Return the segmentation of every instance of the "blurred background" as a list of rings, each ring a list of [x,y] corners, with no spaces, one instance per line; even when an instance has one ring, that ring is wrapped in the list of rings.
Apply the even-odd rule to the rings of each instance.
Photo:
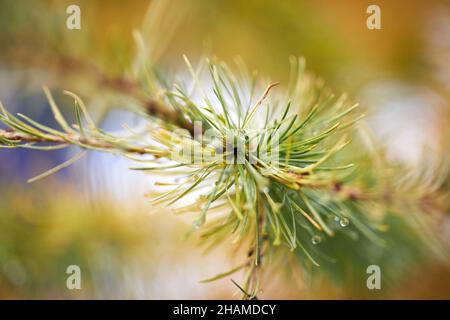
[[[337,92],[347,92],[352,99],[361,103],[367,114],[366,123],[373,131],[375,141],[386,148],[386,157],[391,163],[404,165],[417,175],[430,171],[439,175],[443,207],[447,214],[439,217],[437,233],[447,251],[450,247],[449,189],[450,99],[450,6],[449,1],[355,0],[330,1],[215,0],[164,1],[164,5],[156,6],[147,0],[119,1],[90,1],[2,0],[0,5],[0,99],[11,112],[22,112],[41,122],[52,124],[53,119],[41,86],[48,84],[66,115],[71,115],[71,100],[59,93],[66,89],[80,94],[103,129],[119,131],[124,123],[132,127],[139,124],[137,117],[121,107],[128,102],[114,93],[115,86],[124,85],[122,76],[132,75],[136,51],[133,29],[146,28],[149,19],[152,58],[172,73],[183,64],[182,53],[195,60],[208,51],[230,63],[240,56],[249,66],[276,81],[288,81],[289,56],[305,56],[309,70],[321,77]],[[71,156],[71,150],[47,152],[15,149],[1,149],[0,157],[0,298],[79,298],[196,299],[239,298],[229,278],[206,284],[200,281],[232,268],[239,259],[229,243],[206,253],[196,235],[185,238],[191,227],[190,221],[174,215],[168,210],[154,210],[143,195],[152,189],[152,182],[144,174],[128,171],[128,161],[114,155],[93,153],[71,167],[44,180],[28,185],[26,180],[62,162]],[[389,282],[379,292],[368,291],[365,286],[365,265],[361,260],[361,271],[354,270],[355,265],[340,264],[346,281],[337,282],[320,272],[313,272],[311,279],[297,273],[294,266],[286,262],[287,272],[279,272],[266,279],[261,298],[450,298],[450,271],[448,262],[429,254],[410,233],[401,218],[394,218],[389,236],[395,244],[396,260],[384,253],[378,258],[387,261]],[[81,30],[66,29],[66,7],[76,3],[81,9]],[[68,290],[66,268],[70,265],[79,265],[82,273],[82,290]],[[370,30],[366,27],[367,7],[376,3],[381,9],[381,30]],[[293,284],[293,277],[300,279]]]

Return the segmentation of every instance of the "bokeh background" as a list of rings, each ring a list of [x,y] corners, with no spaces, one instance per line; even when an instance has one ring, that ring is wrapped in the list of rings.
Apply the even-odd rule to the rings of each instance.
[[[71,101],[58,93],[65,89],[75,92],[85,99],[91,112],[104,129],[119,130],[123,122],[132,127],[140,122],[132,113],[123,110],[124,101],[113,94],[115,80],[130,72],[136,49],[132,31],[141,28],[149,13],[153,20],[151,33],[154,58],[170,72],[183,65],[182,53],[195,60],[206,52],[230,62],[240,56],[251,68],[282,82],[288,79],[288,56],[305,56],[309,70],[320,76],[337,92],[346,92],[366,108],[368,125],[373,131],[376,142],[386,147],[388,160],[421,172],[449,166],[450,81],[450,5],[449,1],[357,0],[330,1],[213,0],[165,1],[158,14],[148,12],[149,0],[111,1],[90,0],[86,1],[0,0],[0,99],[9,110],[28,114],[34,119],[51,124],[53,119],[40,86],[47,83],[63,107]],[[151,190],[152,184],[144,174],[128,171],[128,162],[118,156],[93,153],[73,166],[47,179],[29,185],[25,181],[70,157],[71,150],[46,152],[5,148],[0,153],[0,298],[83,298],[192,299],[237,298],[236,289],[228,279],[206,284],[199,281],[231,268],[239,258],[229,243],[206,253],[196,235],[186,238],[191,221],[174,215],[168,210],[154,210],[143,195]],[[343,282],[336,282],[319,272],[307,279],[287,262],[286,271],[274,273],[266,279],[262,298],[450,298],[450,269],[447,261],[427,253],[403,227],[399,227],[393,237],[401,260],[390,265],[394,275],[387,287],[375,292],[366,290],[364,277],[349,277]],[[82,273],[82,290],[67,290],[66,285],[66,267],[74,264],[80,266]],[[66,25],[66,7],[75,3],[81,7],[82,30],[67,30]],[[382,30],[367,30],[367,8],[372,3],[381,7]],[[436,232],[446,251],[450,248],[450,220],[448,214],[440,218]],[[441,192],[448,194],[450,175],[443,169]],[[448,213],[448,197],[442,201]],[[63,112],[70,114],[70,106]],[[351,268],[343,272],[353,274]]]

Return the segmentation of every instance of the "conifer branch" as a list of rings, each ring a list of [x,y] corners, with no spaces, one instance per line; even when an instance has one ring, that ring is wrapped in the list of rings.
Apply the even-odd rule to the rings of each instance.
[[[88,149],[116,153],[140,164],[132,169],[152,173],[162,173],[183,179],[173,183],[162,182],[155,185],[173,185],[172,190],[161,192],[151,200],[153,204],[167,204],[175,213],[191,213],[195,215],[194,226],[201,229],[203,238],[213,244],[233,237],[235,242],[249,245],[247,262],[229,271],[204,281],[212,281],[244,269],[244,284],[239,287],[246,299],[256,299],[260,288],[261,275],[267,252],[286,247],[312,266],[319,266],[325,261],[320,242],[330,241],[339,234],[363,236],[379,246],[385,245],[379,222],[371,218],[371,205],[376,202],[396,209],[397,203],[386,198],[385,194],[360,181],[355,184],[360,169],[351,162],[352,157],[340,157],[350,145],[354,124],[363,117],[357,110],[357,105],[350,103],[344,95],[336,97],[311,75],[305,72],[303,59],[292,60],[292,80],[287,89],[270,90],[279,83],[267,85],[250,77],[246,69],[241,69],[241,79],[223,62],[206,60],[208,83],[199,82],[205,75],[197,72],[186,57],[188,69],[192,75],[192,83],[176,83],[172,86],[154,79],[159,95],[143,99],[150,117],[143,116],[147,123],[143,132],[120,135],[105,132],[96,126],[81,98],[68,91],[63,92],[73,98],[76,123],[71,125],[63,116],[49,90],[44,89],[56,121],[62,127],[58,130],[37,122],[22,114],[12,115],[0,104],[0,120],[8,129],[0,129],[0,147],[51,150],[77,146],[83,151],[60,165],[30,180],[35,181],[65,168],[81,158]],[[119,85],[116,90],[139,97],[139,89]],[[187,195],[201,194],[192,201],[186,201]],[[370,170],[371,179],[376,180],[377,175]],[[152,155],[150,159],[139,156]],[[201,124],[197,131],[194,124]]]

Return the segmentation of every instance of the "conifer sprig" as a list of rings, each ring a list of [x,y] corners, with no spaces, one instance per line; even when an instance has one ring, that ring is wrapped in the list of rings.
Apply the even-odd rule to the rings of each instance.
[[[118,136],[105,132],[96,126],[83,102],[76,94],[65,91],[74,101],[75,124],[69,125],[47,87],[43,88],[60,129],[55,129],[37,122],[22,114],[12,115],[2,105],[0,119],[9,129],[0,131],[0,141],[4,148],[23,148],[51,150],[77,146],[82,151],[66,162],[30,180],[35,181],[66,167],[83,157],[88,149],[120,154],[139,163],[131,169],[154,173],[167,173],[183,178],[180,183],[162,182],[156,185],[173,185],[172,189],[152,199],[155,204],[179,205],[172,209],[178,213],[192,212],[196,215],[194,226],[199,229],[205,222],[203,236],[216,242],[231,237],[236,241],[250,245],[247,263],[213,279],[229,275],[243,268],[247,270],[242,290],[247,298],[255,298],[258,292],[260,268],[268,253],[278,247],[287,247],[292,251],[299,251],[312,265],[319,265],[321,254],[318,244],[338,232],[359,232],[376,241],[382,243],[362,212],[355,215],[355,207],[363,198],[363,192],[346,193],[353,168],[353,163],[341,163],[336,155],[350,142],[352,125],[362,116],[356,112],[357,105],[350,104],[344,95],[336,97],[318,80],[304,71],[304,59],[291,59],[291,80],[286,89],[277,83],[263,84],[261,79],[251,74],[241,62],[238,74],[234,73],[224,62],[205,60],[195,69],[185,56],[186,65],[193,79],[185,83],[179,82],[168,88],[167,81],[158,81],[158,106],[173,108],[186,124],[180,127],[180,117],[169,117],[172,111],[158,112],[150,108],[147,129],[141,134],[134,133]],[[151,154],[151,159],[138,156]],[[194,201],[185,200],[189,194]]]

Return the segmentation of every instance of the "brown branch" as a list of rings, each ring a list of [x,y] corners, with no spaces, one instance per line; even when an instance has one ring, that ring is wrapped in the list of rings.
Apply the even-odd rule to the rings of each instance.
[[[148,98],[142,91],[139,84],[124,76],[110,76],[105,73],[95,64],[76,59],[66,56],[61,58],[61,65],[63,69],[75,72],[83,71],[87,73],[91,73],[97,80],[99,84],[112,90],[128,95],[136,97],[148,114],[156,117],[162,120],[185,129],[193,135],[193,125],[175,110],[157,99]]]
[[[46,142],[61,143],[65,143],[66,141],[60,137],[48,135],[48,138],[44,138],[31,135],[26,133],[20,132],[11,129],[8,129],[4,130],[0,130],[0,138],[3,138],[11,141],[18,142]]]
[[[89,75],[91,79],[95,79],[100,86],[119,93],[135,97],[140,103],[146,112],[150,115],[189,131],[193,136],[193,125],[189,120],[185,119],[183,115],[161,101],[156,99],[150,98],[143,92],[141,86],[136,82],[123,75],[118,76],[114,75],[110,75],[106,73],[94,63],[71,56],[67,55],[55,55],[50,58],[49,55],[44,54],[38,55],[33,54],[33,59],[30,59],[27,54],[24,58],[19,50],[15,55],[15,62],[25,60],[27,64],[32,64],[36,66],[42,66],[48,68],[48,61],[51,60],[56,71],[65,77],[67,76],[67,73],[78,74],[85,74]]]
[[[88,138],[78,135],[68,134],[66,138],[54,135],[48,134],[43,137],[34,136],[29,134],[9,129],[7,130],[0,130],[0,137],[17,143],[23,142],[36,143],[49,143],[66,144],[66,143],[94,148],[94,149],[115,150],[122,151],[127,153],[146,154],[150,154],[157,158],[161,156],[152,152],[147,148],[135,146],[123,145],[119,143],[116,144],[93,138]]]

